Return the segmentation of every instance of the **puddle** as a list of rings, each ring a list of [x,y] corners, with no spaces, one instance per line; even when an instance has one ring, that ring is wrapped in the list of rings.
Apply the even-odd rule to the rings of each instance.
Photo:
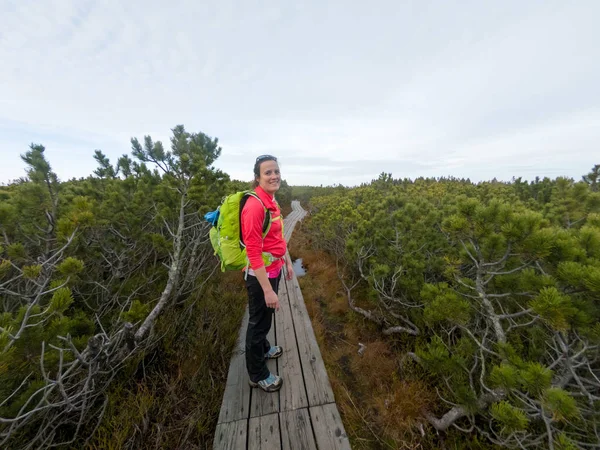
[[[302,264],[302,260],[303,259],[299,258],[294,261],[293,262],[293,266],[294,272],[297,277],[304,276],[306,273],[306,271]]]

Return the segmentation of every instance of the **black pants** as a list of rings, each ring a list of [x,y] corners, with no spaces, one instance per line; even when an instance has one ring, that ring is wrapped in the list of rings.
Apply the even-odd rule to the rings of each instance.
[[[267,307],[265,302],[264,293],[260,284],[255,276],[248,275],[246,281],[246,287],[248,292],[249,304],[249,321],[247,330],[245,352],[247,369],[251,382],[258,382],[268,378],[270,372],[267,367],[264,355],[269,351],[271,345],[267,339],[267,335],[271,327],[274,309]],[[278,293],[278,289],[280,277],[269,279],[275,293]]]

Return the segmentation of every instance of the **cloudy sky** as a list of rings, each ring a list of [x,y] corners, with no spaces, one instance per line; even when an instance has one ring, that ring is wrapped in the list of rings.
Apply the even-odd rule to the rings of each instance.
[[[578,179],[600,160],[600,2],[596,0],[561,1],[357,1],[179,1],[0,0],[0,183],[25,175],[20,156],[32,142],[45,144],[47,157],[61,179],[88,176],[94,169],[93,151],[99,148],[113,160],[130,151],[130,137],[149,135],[168,144],[171,128],[178,124],[219,138],[223,151],[216,165],[237,179],[250,179],[255,156],[266,152],[278,156],[284,178],[291,184],[355,184],[372,179],[385,170],[395,177],[452,176],[479,179],[568,175]]]

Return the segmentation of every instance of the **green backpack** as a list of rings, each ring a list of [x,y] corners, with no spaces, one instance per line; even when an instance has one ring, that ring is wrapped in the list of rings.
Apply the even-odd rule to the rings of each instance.
[[[263,240],[269,230],[271,225],[271,215],[264,205],[262,201],[254,191],[240,191],[225,197],[222,203],[216,211],[210,212],[205,215],[205,219],[214,225],[210,230],[210,239],[216,255],[219,257],[222,271],[235,270],[240,270],[249,267],[249,261],[246,253],[246,249],[241,236],[241,212],[247,200],[251,196],[259,200],[263,206],[265,213],[265,217],[262,232]],[[271,264],[273,260],[272,256],[268,253],[263,253],[263,260],[266,266]]]

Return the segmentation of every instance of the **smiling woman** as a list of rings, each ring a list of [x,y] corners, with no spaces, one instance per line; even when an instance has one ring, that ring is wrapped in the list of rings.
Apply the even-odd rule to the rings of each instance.
[[[271,155],[262,155],[256,158],[254,173],[255,178],[253,182],[253,188],[260,186],[272,196],[279,189],[281,180],[280,174],[280,170],[278,165],[277,158]]]
[[[272,392],[279,390],[283,382],[281,376],[270,373],[265,360],[279,357],[283,352],[282,347],[270,345],[267,336],[272,324],[272,314],[279,309],[278,290],[282,267],[286,265],[287,276],[290,280],[294,273],[291,262],[286,255],[287,247],[283,234],[283,220],[279,206],[274,196],[281,186],[281,176],[277,158],[270,155],[262,155],[256,158],[254,169],[254,179],[253,186],[256,196],[250,196],[242,209],[241,218],[242,239],[246,249],[249,267],[245,276],[249,302],[249,322],[246,337],[246,363],[249,376],[249,382],[252,387],[259,387],[265,391]],[[262,258],[266,253],[269,257],[267,262]]]

